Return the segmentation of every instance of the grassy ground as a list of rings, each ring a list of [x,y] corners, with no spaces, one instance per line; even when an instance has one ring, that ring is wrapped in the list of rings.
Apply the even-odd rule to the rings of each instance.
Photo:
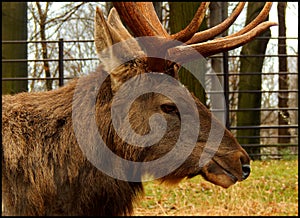
[[[216,186],[206,181],[199,176],[189,180],[185,180],[173,187],[168,187],[155,182],[149,182],[145,184],[145,195],[140,202],[138,202],[135,208],[135,215],[197,215],[208,216],[206,215],[223,216],[235,215],[244,216],[261,216],[298,215],[298,160],[272,160],[268,161],[254,161],[251,163],[252,171],[248,179],[240,183],[234,185],[227,189]]]

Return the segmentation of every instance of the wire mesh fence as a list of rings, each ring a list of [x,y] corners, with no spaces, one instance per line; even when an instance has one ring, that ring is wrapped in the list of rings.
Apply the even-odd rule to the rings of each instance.
[[[220,72],[214,72],[219,78],[223,87],[222,94],[223,92],[226,102],[225,112],[226,114],[226,125],[239,140],[249,139],[249,143],[240,143],[245,149],[254,148],[256,152],[249,154],[253,157],[257,156],[261,159],[274,158],[272,159],[293,158],[298,156],[298,51],[289,51],[288,55],[284,55],[287,59],[289,63],[288,72],[279,72],[277,65],[279,56],[276,51],[271,54],[259,55],[248,55],[247,58],[263,56],[265,60],[262,72],[239,72],[239,63],[241,56],[239,52],[235,51],[221,54],[210,57],[206,60],[211,68],[211,60],[217,59],[222,63]],[[40,91],[45,90],[45,81],[53,81],[50,88],[55,89],[66,84],[68,80],[86,74],[96,68],[99,62],[96,54],[92,52],[81,52],[78,56],[74,56],[80,45],[88,44],[92,46],[94,40],[66,40],[61,39],[54,41],[2,41],[2,44],[21,44],[34,45],[45,43],[53,48],[53,53],[46,58],[38,55],[30,55],[26,58],[21,59],[17,58],[2,58],[2,87],[8,82],[28,81],[28,91]],[[239,81],[242,76],[253,76],[257,75],[261,76],[261,90],[239,90]],[[261,96],[261,102],[259,107],[247,108],[239,108],[238,101],[240,93],[248,93]],[[21,62],[27,63],[27,67],[28,74],[22,77],[11,74],[5,77],[5,64],[17,64]],[[251,112],[254,111],[259,112],[259,117],[253,117],[253,119],[259,119],[259,125],[238,125],[237,118],[241,112]],[[45,62],[49,62],[52,70],[51,76],[46,77],[43,73]],[[288,85],[287,89],[280,90],[278,84],[284,74]],[[279,106],[278,100],[284,95],[288,102],[286,107]],[[254,130],[255,134],[237,135],[238,130]],[[278,122],[278,117],[284,114],[287,122],[284,124]],[[298,38],[287,38],[287,40],[298,40]],[[208,71],[206,77],[209,81],[210,74]],[[213,91],[206,93],[210,95],[214,94]],[[275,40],[279,38],[271,38]]]

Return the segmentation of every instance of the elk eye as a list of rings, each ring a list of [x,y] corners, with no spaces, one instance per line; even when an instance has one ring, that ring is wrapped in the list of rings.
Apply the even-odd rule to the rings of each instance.
[[[165,113],[169,114],[172,113],[178,113],[178,110],[176,106],[172,104],[162,104],[161,106],[161,110]]]

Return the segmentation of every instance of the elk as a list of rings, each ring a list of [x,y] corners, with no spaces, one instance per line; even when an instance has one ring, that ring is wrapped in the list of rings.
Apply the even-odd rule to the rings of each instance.
[[[76,78],[63,87],[50,91],[9,95],[2,96],[2,202],[5,214],[10,215],[128,215],[133,214],[134,203],[143,193],[142,176],[150,174],[162,182],[175,184],[183,179],[200,175],[214,184],[226,188],[247,178],[250,173],[250,159],[246,152],[239,144],[230,131],[226,129],[198,99],[191,93],[195,106],[189,106],[183,115],[179,109],[170,98],[160,93],[150,92],[141,95],[134,100],[128,110],[130,126],[137,136],[145,136],[152,131],[152,116],[156,114],[164,118],[166,125],[161,138],[150,146],[140,146],[128,143],[114,128],[112,117],[112,107],[122,108],[131,90],[135,92],[134,86],[125,94],[119,91],[132,80],[134,85],[140,82],[153,83],[153,87],[163,87],[162,83],[169,78],[177,79],[178,68],[192,55],[195,50],[205,57],[240,46],[252,40],[263,31],[276,24],[265,20],[272,4],[268,2],[259,15],[248,25],[237,33],[218,39],[213,38],[227,29],[234,21],[242,10],[245,3],[239,3],[231,15],[220,24],[202,32],[197,32],[209,3],[202,3],[188,26],[178,33],[171,35],[163,28],[150,2],[115,2],[106,20],[99,8],[96,9],[95,22],[95,44],[98,54],[105,50],[110,51],[104,55],[99,55],[101,63],[97,69],[86,77]],[[182,121],[196,110],[197,122],[191,121],[188,126],[199,126],[193,147],[184,160],[177,166],[177,160],[181,158],[181,152],[176,152],[163,162],[158,162],[150,168],[123,168],[118,163],[119,158],[133,162],[146,163],[154,162],[171,152],[177,141],[190,144],[180,137]],[[154,37],[154,42],[144,46],[151,52],[158,51],[169,59],[156,58],[147,56],[138,41],[131,40],[135,37]],[[213,140],[208,143],[212,128],[222,131],[222,136],[216,149],[209,149],[208,144],[218,143]],[[102,172],[93,162],[105,159],[105,166],[123,176],[122,179],[109,175],[110,172]],[[100,135],[105,145],[116,155],[109,158],[97,150],[100,143],[94,135]],[[129,61],[112,68],[108,66],[124,59]],[[203,165],[199,164],[202,155],[206,157],[212,156]],[[148,77],[141,79],[145,75],[155,75],[165,80],[158,80]],[[180,97],[182,105],[190,105],[189,100]],[[121,42],[121,50],[108,49]],[[131,134],[127,135],[127,128],[120,129],[130,140]],[[173,39],[184,43],[180,45],[172,43]],[[191,127],[185,134],[195,133]],[[184,154],[185,143],[179,148]],[[174,94],[181,95],[182,93],[176,89]],[[131,32],[124,27],[122,21],[127,25]],[[93,121],[97,128],[91,128]],[[160,175],[165,169],[168,173]],[[91,141],[96,142],[89,146]],[[175,170],[168,171],[171,167]],[[117,95],[121,96],[114,100]]]

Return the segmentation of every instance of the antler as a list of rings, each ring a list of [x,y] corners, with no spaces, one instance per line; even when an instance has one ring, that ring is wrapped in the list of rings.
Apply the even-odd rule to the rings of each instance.
[[[185,41],[190,38],[196,33],[200,26],[205,15],[205,12],[208,7],[209,3],[205,2],[201,3],[201,4],[196,13],[193,19],[187,27],[183,30],[171,36],[166,32],[158,18],[152,3],[150,2],[113,2],[114,7],[116,8],[120,16],[127,25],[132,31],[136,37],[145,36],[161,36],[166,38],[173,39],[181,41]]]
[[[113,2],[113,4],[120,16],[126,24],[129,27],[136,37],[145,36],[163,36],[168,38],[170,36],[163,27],[158,18],[153,6],[152,2]]]
[[[206,57],[221,52],[227,51],[243,45],[250,41],[273,25],[278,25],[275,22],[265,21],[273,3],[268,1],[258,16],[249,24],[241,30],[231,35],[225,37],[214,39],[213,38],[228,29],[236,19],[241,12],[245,4],[244,2],[239,3],[231,15],[221,23],[216,26],[201,32],[197,32],[198,29],[202,21],[209,3],[205,2],[201,3],[193,19],[186,28],[175,34],[171,35],[166,32],[158,18],[153,6],[152,2],[113,2],[113,4],[123,20],[131,30],[135,36],[139,37],[142,36],[156,36],[163,37],[167,39],[173,39],[181,41],[185,43],[185,45],[170,48],[168,52],[171,57],[177,60],[187,59],[192,50],[196,50]]]
[[[199,42],[202,42],[211,39],[220,34],[229,28],[233,23],[239,15],[243,9],[246,2],[240,2],[230,16],[221,23],[216,26],[213,27],[198,33],[194,34],[194,36],[185,43],[187,44],[191,44]]]

